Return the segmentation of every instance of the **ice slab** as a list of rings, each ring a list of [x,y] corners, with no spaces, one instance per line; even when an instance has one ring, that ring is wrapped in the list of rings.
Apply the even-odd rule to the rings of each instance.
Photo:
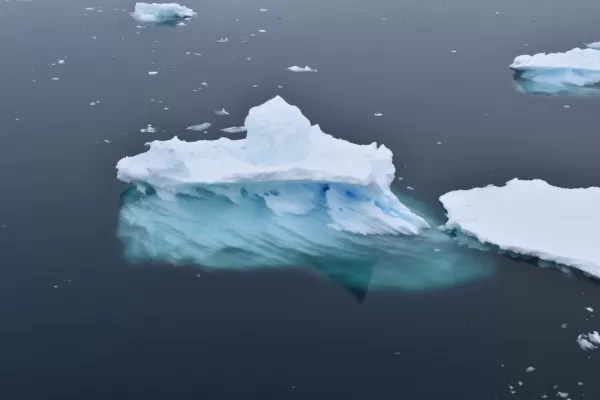
[[[135,6],[134,12],[130,14],[133,18],[141,22],[165,23],[180,22],[184,19],[193,17],[197,14],[190,8],[174,3],[148,3],[138,2]]]
[[[233,140],[222,138],[212,141],[183,142],[176,137],[170,140],[150,142],[148,152],[120,160],[117,165],[119,180],[149,186],[160,192],[178,193],[192,195],[200,188],[226,195],[235,203],[246,196],[260,197],[275,214],[305,214],[318,207],[326,209],[331,220],[327,225],[333,229],[363,234],[418,234],[430,225],[400,202],[389,189],[395,173],[391,151],[384,146],[354,144],[321,132],[318,125],[313,126],[297,107],[291,106],[278,96],[251,110],[244,122],[248,132],[245,139]]]
[[[449,219],[446,226],[477,238],[482,243],[495,245],[501,249],[518,254],[573,267],[593,276],[600,277],[600,252],[598,227],[600,226],[600,188],[594,187],[583,189],[566,189],[552,186],[541,180],[526,181],[515,179],[510,181],[503,187],[490,186],[468,190],[453,191],[440,197],[440,201],[446,209]]]
[[[207,123],[202,123],[197,125],[189,126],[185,129],[187,130],[198,131],[203,131],[211,127],[212,126],[211,123],[205,122]]]
[[[533,55],[523,55],[516,57],[510,66],[515,72],[515,80],[520,81],[530,82],[534,84],[524,85],[525,90],[544,92],[551,94],[557,94],[570,88],[578,88],[600,84],[600,51],[589,48],[584,49],[576,48],[563,53],[541,53]]]

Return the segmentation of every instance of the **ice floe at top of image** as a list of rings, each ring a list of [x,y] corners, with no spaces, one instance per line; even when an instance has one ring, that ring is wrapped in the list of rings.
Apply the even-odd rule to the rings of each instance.
[[[189,8],[175,3],[148,3],[138,2],[135,6],[134,12],[131,13],[131,16],[138,21],[142,22],[164,24],[168,24],[179,23],[183,20],[190,18],[196,15],[196,12]]]
[[[124,245],[126,256],[132,262],[164,262],[175,265],[195,264],[212,269],[244,269],[299,266],[310,267],[328,276],[336,276],[347,288],[396,287],[411,290],[422,290],[455,285],[490,273],[490,266],[475,261],[475,253],[464,250],[445,234],[430,228],[434,223],[427,216],[406,207],[390,189],[395,173],[391,151],[384,146],[354,144],[324,133],[303,116],[299,109],[277,97],[251,110],[245,122],[247,138],[235,140],[225,139],[184,142],[177,139],[150,143],[148,152],[122,159],[117,166],[119,179],[135,185],[122,194],[118,234]]]
[[[489,186],[467,190],[453,191],[440,197],[440,201],[446,209],[449,220],[445,226],[449,229],[453,229],[475,238],[481,243],[490,244],[508,252],[578,269],[591,276],[600,277],[600,235],[597,230],[600,225],[600,188],[596,187],[573,189],[555,187],[541,180],[526,181],[515,179],[510,181],[503,187]]]
[[[510,67],[515,73],[515,80],[517,84],[517,89],[525,93],[534,94],[559,95],[595,95],[600,94],[598,86],[600,82],[600,51],[592,48],[581,49],[575,48],[563,53],[540,53],[533,55],[523,55],[516,57]]]

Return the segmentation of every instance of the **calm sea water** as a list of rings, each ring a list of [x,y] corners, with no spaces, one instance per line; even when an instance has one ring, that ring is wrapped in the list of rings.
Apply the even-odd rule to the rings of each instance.
[[[128,264],[117,234],[120,195],[126,187],[115,179],[115,164],[120,158],[143,151],[143,144],[152,139],[218,137],[218,128],[241,125],[248,109],[280,94],[328,133],[356,143],[382,142],[393,151],[400,180],[395,187],[425,203],[440,217],[444,213],[436,198],[448,191],[521,178],[541,178],[561,187],[599,186],[598,98],[526,96],[515,91],[508,65],[517,54],[565,50],[600,38],[598,1],[441,1],[189,0],[186,4],[200,13],[187,27],[139,27],[129,16],[134,1],[100,0],[9,1],[2,2],[0,21],[2,72],[0,76],[0,320],[0,396],[4,399],[332,399],[531,399],[566,391],[572,400],[600,398],[598,353],[584,353],[575,342],[577,334],[600,329],[600,324],[584,307],[600,308],[600,287],[595,281],[491,253],[463,250],[493,269],[493,274],[460,285],[423,291],[347,287],[338,276],[305,269],[206,272],[196,267]],[[320,69],[318,74],[294,74],[284,70],[291,65],[307,65]],[[206,120],[214,123],[208,135],[183,130]],[[224,106],[232,115],[218,118],[212,112]],[[149,123],[159,130],[153,134],[139,132]]]

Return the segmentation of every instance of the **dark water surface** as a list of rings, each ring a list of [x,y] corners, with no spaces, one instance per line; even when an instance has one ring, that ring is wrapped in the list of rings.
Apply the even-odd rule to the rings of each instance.
[[[120,195],[126,187],[114,177],[118,159],[143,151],[144,141],[178,137],[188,140],[220,137],[218,129],[242,124],[248,109],[280,94],[326,132],[356,143],[382,142],[393,151],[398,177],[397,187],[428,205],[440,218],[444,213],[436,198],[450,190],[503,183],[512,178],[541,178],[563,187],[600,186],[599,98],[527,96],[516,92],[508,66],[517,54],[565,50],[599,38],[600,1],[440,1],[190,0],[186,3],[200,14],[185,27],[138,27],[129,16],[134,1],[15,0],[2,3],[0,17],[0,167],[0,398],[5,399],[359,399],[532,399],[567,391],[571,399],[600,399],[598,352],[585,353],[575,344],[577,334],[600,329],[584,306],[600,307],[600,286],[592,280],[494,254],[465,249],[469,256],[494,269],[492,274],[460,285],[429,290],[378,289],[345,286],[339,276],[303,269],[204,272],[199,268],[128,264],[117,234]],[[320,70],[318,74],[293,74],[286,67],[307,64]],[[183,129],[207,121],[214,123],[208,135]],[[217,118],[212,111],[225,107],[232,115]],[[159,129],[153,134],[140,132],[148,123]],[[104,12],[84,10],[99,5]],[[65,65],[50,65],[65,57]],[[229,44],[215,42],[228,36]]]

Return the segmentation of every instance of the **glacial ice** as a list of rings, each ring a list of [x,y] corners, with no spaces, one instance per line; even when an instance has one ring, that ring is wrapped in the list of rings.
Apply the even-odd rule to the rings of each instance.
[[[245,123],[247,134],[245,139],[184,142],[177,138],[149,143],[148,152],[120,160],[117,165],[119,180],[135,185],[122,194],[118,234],[124,245],[127,258],[133,262],[158,261],[176,265],[190,263],[210,268],[255,268],[295,266],[312,267],[353,287],[362,285],[389,286],[418,290],[452,285],[490,274],[489,266],[471,261],[469,254],[444,233],[428,228],[440,222],[428,222],[423,213],[408,209],[390,189],[394,176],[392,154],[385,146],[354,144],[325,134],[296,108],[278,96],[262,105],[251,109]]]
[[[503,187],[490,186],[468,190],[453,191],[440,197],[441,202],[447,211],[449,221],[445,224],[448,229],[457,230],[477,238],[481,243],[494,245],[503,250],[522,255],[576,268],[590,275],[600,277],[600,248],[598,244],[600,220],[598,209],[600,202],[600,188],[595,187],[575,189],[566,189],[552,186],[541,180],[526,181],[513,179]]]
[[[139,2],[135,4],[135,9],[131,16],[135,19],[141,22],[166,23],[179,22],[184,19],[193,17],[197,14],[190,8],[174,3],[147,3]]]
[[[578,89],[588,86],[592,86],[600,83],[600,51],[590,48],[584,49],[576,48],[563,53],[541,53],[533,55],[523,55],[516,57],[510,66],[515,72],[515,79],[523,91],[534,93],[557,94],[586,94],[586,92]]]

